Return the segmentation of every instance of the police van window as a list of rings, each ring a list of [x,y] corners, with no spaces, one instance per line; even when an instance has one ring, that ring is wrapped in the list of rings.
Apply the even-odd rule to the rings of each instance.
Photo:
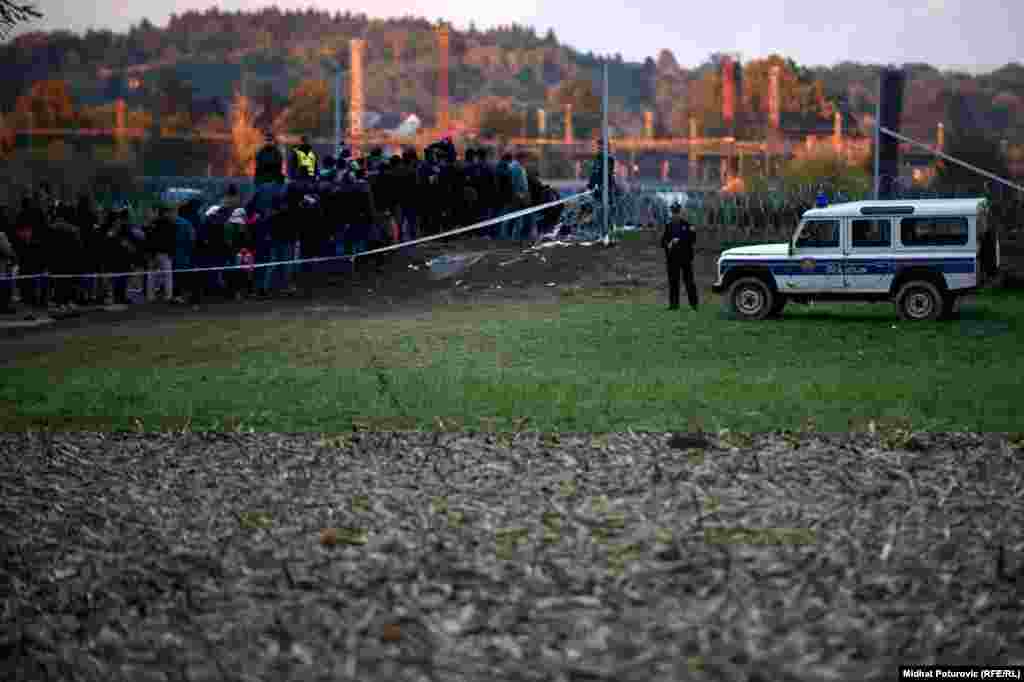
[[[806,222],[796,243],[797,247],[822,248],[839,246],[839,220],[812,220]]]
[[[857,219],[852,222],[852,247],[889,247],[891,243],[891,224],[889,219]]]
[[[965,217],[915,217],[901,219],[900,238],[903,245],[908,246],[944,246],[967,245],[969,232],[968,222]]]

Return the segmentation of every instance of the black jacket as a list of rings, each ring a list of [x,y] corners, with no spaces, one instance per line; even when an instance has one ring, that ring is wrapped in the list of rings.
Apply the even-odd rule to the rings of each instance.
[[[671,219],[666,225],[664,233],[661,241],[662,248],[667,250],[671,240],[675,239],[679,240],[673,248],[673,255],[681,255],[688,260],[692,260],[694,255],[696,236],[691,224],[685,218],[680,217]]]

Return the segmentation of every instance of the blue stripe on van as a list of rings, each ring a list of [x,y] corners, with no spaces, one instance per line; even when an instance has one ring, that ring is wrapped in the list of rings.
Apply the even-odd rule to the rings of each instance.
[[[804,269],[800,260],[757,259],[725,260],[721,262],[721,272],[725,274],[730,268],[749,265],[767,266],[774,275],[816,275],[839,274],[834,271],[830,272],[829,267],[849,265],[867,269],[867,274],[875,274],[879,275],[894,274],[898,268],[910,266],[921,266],[930,267],[947,274],[972,273],[976,272],[975,259],[971,258],[872,259],[848,258],[850,259],[814,259],[814,266],[812,270]]]

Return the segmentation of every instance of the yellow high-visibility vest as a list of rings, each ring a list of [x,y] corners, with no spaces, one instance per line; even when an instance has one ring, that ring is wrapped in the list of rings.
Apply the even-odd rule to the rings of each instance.
[[[295,149],[298,166],[304,169],[307,174],[311,176],[313,175],[315,170],[316,156],[312,150],[305,152],[299,149]]]

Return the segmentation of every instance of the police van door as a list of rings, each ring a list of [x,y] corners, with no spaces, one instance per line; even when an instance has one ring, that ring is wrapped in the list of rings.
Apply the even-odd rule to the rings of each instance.
[[[843,289],[842,263],[844,256],[841,244],[840,233],[841,220],[837,219],[808,219],[802,225],[795,239],[792,259],[786,270],[782,289],[794,291],[834,291]]]
[[[844,266],[844,282],[846,290],[851,293],[860,292],[888,292],[894,272],[892,241],[893,237],[893,220],[888,217],[871,217],[848,218],[844,220],[844,250],[846,256]]]

